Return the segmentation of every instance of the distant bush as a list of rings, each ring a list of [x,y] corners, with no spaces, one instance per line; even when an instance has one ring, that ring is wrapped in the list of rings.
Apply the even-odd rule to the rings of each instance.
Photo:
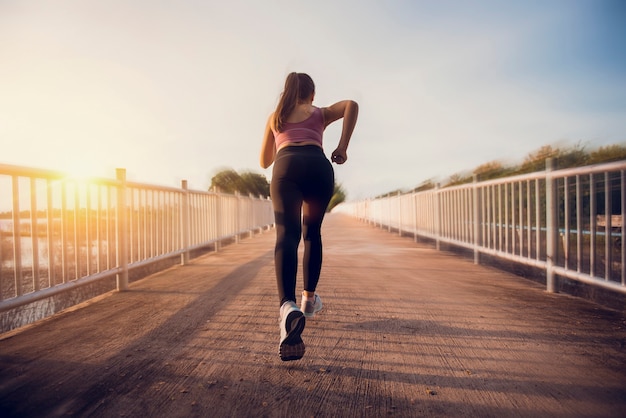
[[[334,188],[334,192],[329,204],[327,208],[327,212],[330,212],[333,208],[346,200],[346,193],[343,189],[341,185],[335,183]]]
[[[616,161],[626,160],[626,145],[609,145],[590,151],[586,150],[580,143],[570,147],[558,147],[550,145],[545,145],[527,155],[520,165],[507,166],[496,160],[480,165],[470,173],[457,173],[450,176],[442,187],[449,187],[472,182],[474,175],[478,176],[479,181],[482,181],[545,170],[546,159],[551,158],[556,159],[558,169],[563,169]],[[432,178],[412,191],[426,190],[425,184],[435,186]]]
[[[224,193],[248,195],[267,197],[270,195],[270,186],[268,181],[263,175],[251,172],[244,172],[241,174],[232,169],[225,169],[212,176],[210,190]]]

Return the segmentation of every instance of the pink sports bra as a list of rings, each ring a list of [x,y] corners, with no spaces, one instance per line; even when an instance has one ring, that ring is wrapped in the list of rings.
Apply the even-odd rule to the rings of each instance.
[[[306,120],[296,123],[285,122],[283,126],[283,132],[278,132],[274,131],[276,149],[280,149],[282,145],[303,142],[315,142],[322,146],[323,132],[325,127],[323,113],[320,108],[315,108],[312,114]]]

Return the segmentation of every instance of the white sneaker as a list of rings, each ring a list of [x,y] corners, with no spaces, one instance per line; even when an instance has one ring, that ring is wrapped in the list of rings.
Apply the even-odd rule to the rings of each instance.
[[[305,319],[303,313],[294,302],[288,301],[283,304],[280,309],[280,327],[281,337],[279,347],[279,353],[281,360],[285,361],[298,360],[302,358],[305,352],[305,346],[301,334],[305,326]]]
[[[313,298],[307,298],[302,294],[301,309],[305,317],[312,317],[318,312],[322,309],[323,305],[321,299],[316,292]]]

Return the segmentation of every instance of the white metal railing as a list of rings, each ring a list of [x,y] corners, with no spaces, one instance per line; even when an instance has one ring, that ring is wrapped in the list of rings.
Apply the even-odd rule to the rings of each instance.
[[[548,160],[546,171],[481,182],[475,180],[470,184],[340,204],[335,210],[387,229],[433,239],[438,249],[441,242],[473,250],[475,263],[479,263],[481,253],[540,268],[546,271],[546,285],[549,292],[557,291],[557,280],[559,276],[626,294],[626,249],[622,240],[624,229],[622,220],[626,211],[626,161],[560,170],[553,170],[553,160]]]
[[[211,245],[217,249],[221,241],[228,239],[239,240],[242,235],[271,227],[275,223],[270,199],[189,190],[184,180],[180,189],[135,183],[126,181],[124,169],[118,169],[116,179],[75,179],[58,172],[0,164],[0,312],[15,308],[106,278],[116,276],[118,291],[128,288],[128,270],[179,255],[183,264],[188,262],[190,251]]]

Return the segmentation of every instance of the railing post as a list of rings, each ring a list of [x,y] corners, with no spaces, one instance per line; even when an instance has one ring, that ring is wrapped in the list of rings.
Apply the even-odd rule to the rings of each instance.
[[[473,180],[473,187],[472,191],[473,205],[473,238],[474,264],[480,264],[480,253],[479,249],[480,243],[479,239],[480,231],[479,201],[478,182],[478,175],[474,173]]]
[[[417,232],[418,228],[417,202],[416,203],[417,195],[415,191],[413,191],[411,195],[412,196],[411,200],[412,204],[412,209],[413,231],[413,238],[414,242],[418,242],[418,236]]]
[[[387,207],[387,213],[388,217],[387,226],[387,231],[391,233],[392,227],[392,201],[391,194],[389,193],[387,194],[387,198],[386,200],[388,204]]]
[[[242,200],[241,196],[239,192],[235,192],[235,216],[234,220],[235,228],[235,243],[239,243],[240,241],[240,220]]]
[[[253,237],[256,230],[257,223],[256,214],[256,196],[255,196],[251,193],[248,194],[249,204],[250,209],[251,207],[250,213],[252,217],[251,223],[250,226],[251,226],[248,231],[248,237],[251,238]]]
[[[398,206],[397,204],[398,212],[398,236],[402,236],[403,223],[402,204],[402,196],[400,191],[397,192]]]
[[[621,212],[621,216],[622,222],[620,228],[621,265],[621,282],[622,286],[626,286],[626,244],[624,240],[626,229],[624,222],[626,219],[626,193],[625,189],[626,185],[626,171],[621,169],[620,174],[620,184]]]
[[[23,291],[22,287],[23,273],[22,269],[21,244],[21,234],[20,211],[19,203],[20,199],[19,194],[19,184],[17,176],[12,176],[12,207],[13,249],[14,271],[14,281],[16,285],[15,292],[16,296],[21,296]],[[0,264],[0,270],[1,268],[1,262]]]
[[[552,177],[552,172],[555,168],[556,164],[556,160],[549,157],[546,161],[546,249],[546,283],[547,291],[551,293],[556,292],[556,280],[554,272],[554,267],[556,263],[558,236],[557,207],[556,196],[557,191],[556,184],[556,180]],[[539,223],[536,227],[540,228]]]
[[[117,264],[121,271],[117,275],[117,291],[123,291],[128,289],[128,257],[127,253],[128,243],[127,218],[126,213],[126,170],[119,167],[116,171],[116,177],[118,181],[117,190],[116,214],[117,222],[117,239],[116,248]]]
[[[435,187],[435,230],[436,246],[436,250],[439,251],[440,249],[440,245],[441,223],[441,214],[440,212],[441,206],[439,189],[441,184],[437,183]]]
[[[604,175],[605,205],[605,217],[606,221],[605,226],[605,279],[608,281],[611,277],[611,271],[613,263],[612,250],[612,200],[611,181],[609,172],[605,172]]]
[[[181,219],[183,252],[181,254],[181,265],[185,265],[189,263],[190,256],[189,245],[190,228],[191,228],[189,220],[189,209],[190,211],[188,184],[187,180],[181,180],[181,186],[183,190],[182,203],[182,219]]]
[[[214,246],[214,251],[217,252],[219,251],[221,244],[223,229],[222,223],[225,221],[222,218],[222,203],[223,198],[219,189],[217,189],[215,197],[216,204],[215,205],[216,232],[216,238]]]

